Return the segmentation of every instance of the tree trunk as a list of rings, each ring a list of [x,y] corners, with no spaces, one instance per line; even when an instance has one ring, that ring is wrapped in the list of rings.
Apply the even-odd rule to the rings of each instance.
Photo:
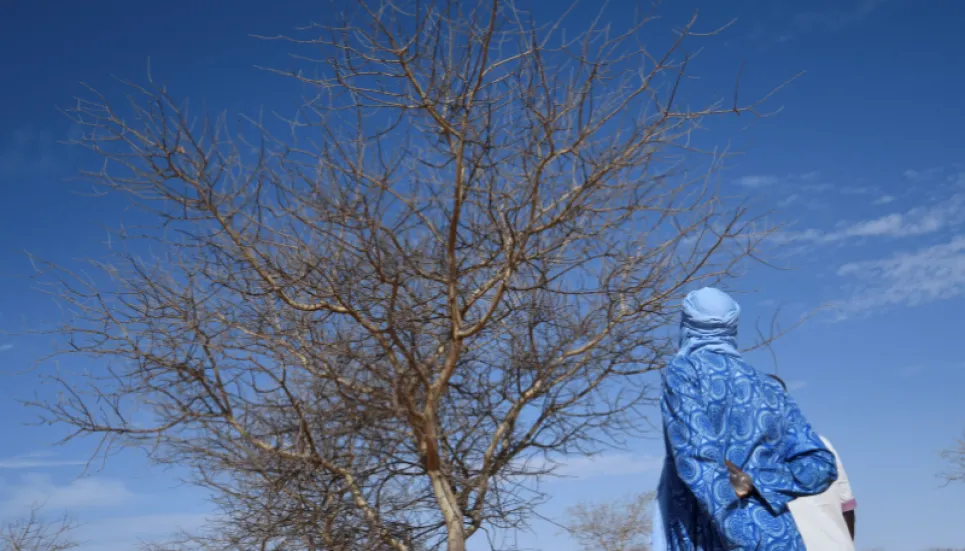
[[[463,522],[464,516],[450,483],[441,466],[441,460],[439,455],[434,422],[430,423],[424,435],[423,441],[425,460],[425,465],[432,487],[446,526],[447,534],[447,551],[465,551],[465,532]]]
[[[439,469],[429,472],[430,480],[446,524],[447,534],[447,551],[465,551],[465,533],[463,525],[463,514],[448,481]]]

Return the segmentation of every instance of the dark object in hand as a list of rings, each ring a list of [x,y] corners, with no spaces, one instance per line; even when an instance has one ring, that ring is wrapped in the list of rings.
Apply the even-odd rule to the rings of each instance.
[[[855,537],[855,510],[843,512],[844,517],[850,533],[853,541]]]
[[[725,464],[728,470],[729,478],[731,484],[735,492],[739,498],[746,498],[753,492],[754,488],[753,482],[750,476],[745,473],[738,467],[728,460],[725,460]]]

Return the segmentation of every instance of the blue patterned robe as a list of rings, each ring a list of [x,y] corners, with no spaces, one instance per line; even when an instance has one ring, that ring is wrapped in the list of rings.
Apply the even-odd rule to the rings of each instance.
[[[681,350],[663,373],[662,409],[667,457],[658,492],[667,550],[705,551],[732,550],[805,551],[805,547],[786,504],[796,496],[823,493],[837,477],[835,459],[810,426],[795,403],[776,382],[763,378],[742,360],[736,348],[737,304],[727,295],[714,289],[703,289],[687,295],[681,325]],[[737,497],[730,483],[724,460],[729,459],[753,478],[757,493],[743,500]]]

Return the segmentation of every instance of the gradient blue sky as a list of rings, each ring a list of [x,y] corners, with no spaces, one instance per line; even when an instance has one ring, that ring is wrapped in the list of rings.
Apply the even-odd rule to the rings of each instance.
[[[939,452],[965,430],[965,355],[961,348],[965,286],[965,137],[962,113],[965,3],[954,0],[720,1],[667,1],[661,11],[669,23],[679,24],[698,6],[706,29],[737,16],[738,22],[711,44],[695,68],[708,95],[728,96],[739,63],[743,60],[745,93],[754,95],[804,69],[807,73],[778,96],[784,112],[765,121],[729,123],[720,137],[745,154],[731,162],[720,180],[732,191],[748,194],[757,207],[775,209],[776,219],[789,225],[777,238],[785,247],[776,260],[793,271],[754,269],[737,285],[749,333],[755,320],[783,304],[790,316],[831,302],[836,312],[811,321],[776,345],[779,367],[815,426],[835,443],[849,472],[858,500],[859,549],[917,551],[930,546],[965,546],[965,486],[941,487]],[[111,92],[110,74],[139,79],[150,56],[154,76],[167,81],[176,95],[205,101],[210,107],[253,114],[261,105],[285,105],[292,87],[254,69],[253,64],[286,66],[285,49],[248,38],[249,33],[274,34],[327,15],[324,2],[174,1],[160,3],[94,0],[86,2],[7,1],[0,4],[0,121],[0,267],[0,330],[13,331],[55,320],[58,310],[18,275],[30,273],[23,251],[65,262],[104,251],[105,231],[119,220],[125,203],[115,198],[84,198],[66,178],[89,159],[58,144],[71,130],[55,107],[69,105],[82,80]],[[153,539],[177,527],[196,528],[209,510],[201,493],[178,484],[176,473],[151,469],[137,452],[127,452],[78,479],[91,442],[52,449],[49,444],[64,434],[60,429],[24,426],[34,415],[14,402],[37,391],[34,375],[15,375],[48,348],[46,340],[0,335],[0,410],[5,445],[0,450],[0,520],[18,515],[28,504],[44,500],[50,510],[64,509],[81,520],[85,551],[125,549],[138,538]],[[661,447],[652,439],[594,460],[576,459],[564,469],[572,478],[548,483],[553,499],[541,512],[554,519],[580,499],[603,500],[654,487]],[[552,525],[537,522],[534,533],[518,535],[519,547],[566,551],[573,548]],[[621,0],[612,2],[609,17],[618,18],[632,6]],[[755,356],[762,370],[774,369],[769,356]],[[548,0],[538,10],[552,11]]]

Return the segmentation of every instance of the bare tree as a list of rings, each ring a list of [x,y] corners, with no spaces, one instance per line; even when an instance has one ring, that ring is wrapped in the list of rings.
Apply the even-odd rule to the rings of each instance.
[[[38,508],[31,508],[29,516],[23,519],[5,523],[0,530],[0,551],[65,551],[76,548],[78,545],[70,535],[74,525],[65,517],[53,522],[42,519]]]
[[[720,197],[712,181],[721,156],[694,146],[690,133],[714,116],[754,112],[758,104],[725,103],[693,109],[681,104],[691,41],[713,36],[689,20],[658,55],[642,46],[649,15],[612,27],[598,17],[573,34],[566,19],[539,26],[509,0],[355,2],[342,22],[306,28],[289,40],[305,48],[305,71],[281,71],[312,91],[290,119],[250,119],[236,130],[224,117],[197,116],[160,84],[131,85],[129,101],[117,104],[95,91],[68,112],[86,135],[78,142],[103,158],[103,168],[85,174],[101,188],[127,195],[159,222],[156,228],[125,229],[113,237],[111,257],[82,272],[38,262],[44,280],[65,305],[66,351],[104,360],[82,386],[73,374],[54,376],[63,386],[59,400],[45,401],[46,421],[67,423],[76,435],[100,435],[105,453],[117,444],[147,449],[156,460],[192,467],[225,510],[224,545],[236,549],[462,550],[474,533],[521,527],[542,495],[534,481],[552,471],[554,457],[599,451],[641,428],[639,409],[653,398],[643,374],[660,368],[672,347],[667,328],[678,300],[689,287],[729,279],[765,236],[743,210]]]
[[[943,452],[942,457],[947,461],[947,467],[942,476],[949,482],[965,482],[965,438],[957,440],[955,447]]]
[[[654,499],[653,492],[635,495],[631,498],[612,503],[596,504],[581,504],[569,510],[570,521],[566,526],[569,532],[585,551],[650,551],[649,538],[652,530],[651,509]]]

